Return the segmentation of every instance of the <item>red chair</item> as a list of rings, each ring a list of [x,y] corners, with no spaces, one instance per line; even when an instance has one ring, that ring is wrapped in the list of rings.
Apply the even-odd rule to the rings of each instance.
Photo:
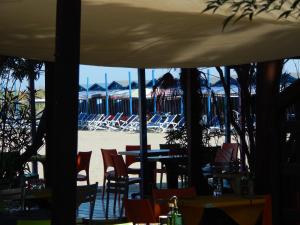
[[[125,212],[126,218],[127,216],[128,221],[135,223],[133,224],[140,223],[145,223],[147,224],[152,223],[156,223],[157,221],[155,218],[154,211],[151,204],[149,200],[142,200],[140,199],[136,200],[130,199],[125,199],[124,202]]]
[[[169,209],[168,204],[167,205],[169,199],[173,196],[177,196],[179,199],[182,198],[190,198],[195,197],[197,196],[196,189],[193,187],[189,187],[191,188],[173,189],[153,189],[152,194],[155,205],[155,216],[164,215],[165,215],[168,213]],[[157,200],[165,200],[165,202],[159,201]]]
[[[214,162],[217,163],[228,163],[232,161],[237,161],[238,149],[238,143],[224,143],[221,149],[217,151]]]
[[[114,165],[111,156],[112,155],[117,155],[117,150],[115,149],[101,149],[101,151],[103,162],[104,168],[103,173],[104,171],[103,178],[103,182],[102,195],[102,199],[104,199],[104,195],[106,184],[107,179],[111,178],[115,176],[115,174],[114,169],[113,171]]]
[[[125,157],[125,161],[127,169],[128,174],[138,174],[138,175],[140,174],[140,170],[142,170],[139,168],[130,168],[130,167],[133,163],[140,162],[138,161],[136,156],[130,156],[126,155]],[[133,151],[140,150],[140,145],[126,145],[126,151]],[[151,149],[151,145],[147,145],[147,149]]]
[[[141,179],[139,178],[133,178],[128,176],[127,168],[122,156],[120,155],[111,155],[112,160],[114,165],[115,177],[115,179],[108,179],[106,191],[107,192],[106,207],[106,219],[108,216],[109,200],[109,196],[110,192],[115,194],[114,203],[114,210],[115,212],[116,204],[116,195],[117,193],[120,197],[122,194],[124,199],[128,199],[128,196],[129,186],[133,184],[141,184]],[[120,212],[120,217],[122,217],[123,213],[124,204],[122,204]]]
[[[92,152],[93,151],[89,151],[87,152],[78,152],[77,157],[77,181],[87,181],[88,186],[90,184],[89,175],[89,170],[90,160]],[[85,171],[86,175],[80,174],[78,174],[82,171]]]

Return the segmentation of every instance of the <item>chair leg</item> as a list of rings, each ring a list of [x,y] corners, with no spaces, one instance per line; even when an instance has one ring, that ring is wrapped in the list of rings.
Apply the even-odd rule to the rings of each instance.
[[[115,215],[116,207],[116,201],[118,190],[118,188],[114,194],[114,201],[113,212]]]
[[[106,191],[107,191],[106,208],[105,216],[106,220],[108,217],[109,203],[109,194],[110,182],[108,179],[108,182],[107,187],[108,187]]]
[[[104,176],[102,190],[102,201],[104,198],[105,189],[106,183],[106,176]]]
[[[128,199],[129,185],[127,182],[125,185],[124,195],[123,196],[123,200],[121,205],[120,214],[120,218],[122,218],[124,209],[124,199]]]

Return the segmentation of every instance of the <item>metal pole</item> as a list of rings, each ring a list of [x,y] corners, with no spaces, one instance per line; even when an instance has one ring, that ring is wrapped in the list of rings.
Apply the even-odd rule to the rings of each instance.
[[[156,71],[152,70],[152,87],[156,86],[155,85],[155,72]],[[154,100],[153,103],[154,101],[154,106],[153,110],[154,114],[155,114],[157,110],[156,107],[156,103],[157,99],[155,94],[154,96]]]
[[[109,115],[109,103],[108,88],[107,73],[105,73],[105,81],[106,95],[106,115]]]
[[[151,193],[151,189],[149,186],[150,180],[148,175],[149,173],[149,169],[147,166],[147,131],[146,110],[146,96],[145,87],[146,89],[145,80],[145,69],[138,69],[138,76],[139,98],[139,107],[140,129],[140,140],[141,162],[141,173],[142,183],[141,198],[143,198]]]
[[[224,110],[225,128],[225,141],[226,143],[230,143],[231,141],[231,137],[230,120],[230,107],[229,109],[230,103],[230,67],[226,66],[225,69],[225,80],[227,88],[225,88],[225,93]]]
[[[89,79],[87,76],[86,85],[86,112],[88,115],[89,111]]]
[[[132,114],[132,95],[131,80],[131,74],[132,73],[128,72],[129,84],[129,112],[131,116]]]
[[[208,68],[207,73],[207,83],[208,81],[207,86],[208,86],[207,101],[207,122],[209,123],[211,120],[211,89],[210,76],[210,72]]]
[[[76,168],[77,144],[78,103],[79,75],[80,40],[81,8],[81,0],[57,0],[56,17],[56,28],[55,51],[54,53],[55,59],[54,88],[55,86],[54,94],[53,117],[52,125],[55,132],[53,135],[53,159],[52,163],[56,163],[53,167],[53,175],[52,200],[51,205],[53,206],[51,211],[52,219],[52,225],[76,225],[76,182],[77,172]]]

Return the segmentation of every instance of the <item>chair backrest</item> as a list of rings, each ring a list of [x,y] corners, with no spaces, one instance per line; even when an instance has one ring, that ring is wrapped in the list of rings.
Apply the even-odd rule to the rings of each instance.
[[[128,177],[128,174],[126,165],[122,156],[120,155],[111,155],[113,162],[114,166],[114,170],[117,178]]]
[[[235,161],[237,160],[238,148],[238,143],[224,143],[221,149],[217,151],[215,158],[215,162],[226,162]]]
[[[111,155],[117,155],[117,150],[115,149],[101,149],[102,157],[103,158],[104,172],[107,172],[107,169],[110,167],[114,167],[113,161]]]
[[[132,164],[138,161],[136,156],[128,156],[126,155],[125,157],[126,167],[128,167]],[[126,151],[131,151],[140,150],[140,145],[126,145]],[[151,145],[147,145],[147,149],[151,149]]]
[[[84,170],[88,172],[89,170],[90,159],[91,157],[92,151],[87,151],[89,152],[78,152],[77,157],[77,172]]]
[[[155,203],[157,203],[157,200],[164,200],[164,202],[160,201],[160,203],[156,204],[155,210],[155,214],[156,216],[164,214],[167,214],[169,210],[168,204],[167,204],[169,199],[174,196],[176,196],[180,199],[181,198],[191,198],[196,196],[197,195],[196,190],[194,187],[189,187],[191,188],[173,189],[153,189],[152,194],[154,202]]]
[[[137,223],[153,223],[157,222],[155,218],[154,211],[151,204],[149,200],[143,199],[124,199],[125,214],[129,221],[133,222],[134,224]]]

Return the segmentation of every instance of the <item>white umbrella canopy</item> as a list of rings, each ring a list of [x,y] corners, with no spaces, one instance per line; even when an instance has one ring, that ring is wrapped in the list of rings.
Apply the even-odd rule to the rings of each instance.
[[[228,27],[222,33],[222,26],[224,19],[229,15],[227,10],[221,10],[213,15],[209,12],[201,14],[206,5],[204,0],[82,0],[81,45],[81,64],[133,67],[191,67],[221,65],[229,65],[291,57],[299,55],[300,41],[300,25],[296,20],[290,19],[283,21],[277,19],[279,14],[257,15],[251,23],[246,19]],[[1,0],[0,5],[0,55],[17,56],[41,60],[54,61],[56,0]]]

